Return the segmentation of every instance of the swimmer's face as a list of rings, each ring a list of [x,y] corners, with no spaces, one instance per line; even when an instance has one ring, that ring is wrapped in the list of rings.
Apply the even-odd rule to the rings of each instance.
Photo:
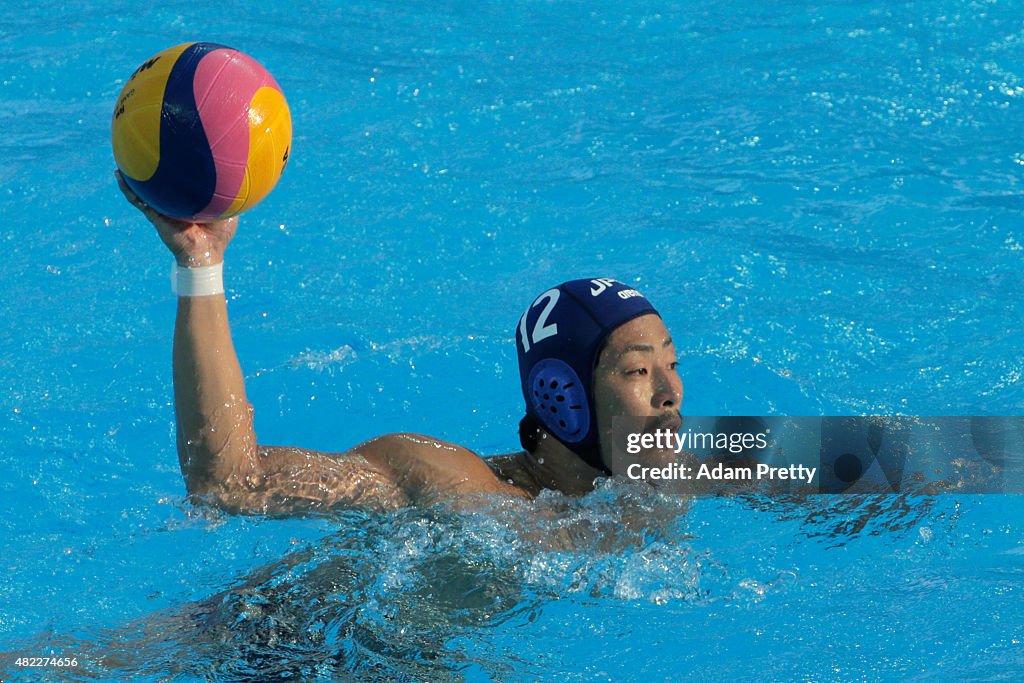
[[[680,425],[680,407],[683,394],[683,385],[676,368],[678,363],[675,347],[660,317],[653,314],[647,314],[634,319],[614,330],[607,340],[594,373],[594,397],[602,459],[612,468],[612,417],[627,416],[650,418],[642,421],[645,431],[666,428],[676,431]]]

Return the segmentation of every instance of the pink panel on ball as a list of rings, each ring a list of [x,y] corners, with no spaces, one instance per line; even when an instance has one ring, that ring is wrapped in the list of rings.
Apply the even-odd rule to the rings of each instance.
[[[249,152],[249,104],[257,89],[267,85],[278,86],[273,78],[259,63],[237,50],[224,49],[211,52],[203,58],[196,69],[193,84],[198,113],[212,151],[216,170],[216,187],[210,203],[195,217],[201,221],[219,217],[233,202],[243,181]]]

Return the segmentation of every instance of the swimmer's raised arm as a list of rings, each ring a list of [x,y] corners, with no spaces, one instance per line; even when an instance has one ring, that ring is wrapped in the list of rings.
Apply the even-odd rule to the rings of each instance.
[[[350,504],[389,508],[429,500],[435,495],[500,492],[519,494],[498,480],[481,458],[467,449],[424,437],[404,434],[384,435],[338,455],[304,449],[258,445],[254,429],[254,411],[247,399],[242,371],[233,344],[223,292],[206,296],[179,296],[173,346],[173,375],[179,461],[188,492],[234,512],[281,513]],[[180,267],[194,268],[220,264],[237,227],[237,218],[200,224],[176,220],[159,214],[137,197],[118,173],[118,181],[124,195],[153,224]]]
[[[257,449],[253,425],[253,411],[246,398],[244,380],[230,334],[225,296],[221,293],[204,296],[179,296],[173,346],[173,375],[179,463],[190,494],[210,494],[222,483],[236,476],[246,476],[256,460]],[[172,219],[160,214],[143,202],[127,185],[119,172],[118,184],[126,197],[153,225],[180,267],[203,267],[222,263],[225,251],[237,228],[237,218],[200,224]]]

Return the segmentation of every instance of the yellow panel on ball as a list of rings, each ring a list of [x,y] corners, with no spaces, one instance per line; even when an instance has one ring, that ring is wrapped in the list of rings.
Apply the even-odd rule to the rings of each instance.
[[[112,143],[115,162],[125,175],[140,182],[151,178],[158,168],[160,157],[160,128],[165,89],[170,72],[179,57],[192,43],[187,43],[164,50],[145,62],[129,77],[116,103],[112,126]]]
[[[277,183],[287,163],[292,139],[292,126],[289,108],[283,95],[278,89],[271,87],[262,87],[255,93],[249,106],[249,153],[244,180],[238,194],[224,215],[230,216],[252,208],[266,197]]]

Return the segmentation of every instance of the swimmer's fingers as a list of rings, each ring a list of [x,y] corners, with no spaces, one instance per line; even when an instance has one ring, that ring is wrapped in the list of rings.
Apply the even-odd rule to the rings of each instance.
[[[119,188],[129,203],[139,210],[146,218],[158,228],[181,229],[187,227],[188,223],[170,218],[161,214],[143,201],[130,187],[126,182],[120,171],[115,171],[115,175],[118,183]]]
[[[238,221],[237,217],[206,223],[199,223],[171,218],[158,212],[138,196],[128,185],[118,170],[115,174],[120,189],[127,200],[142,213],[151,224],[155,226],[161,239],[180,262],[193,263],[208,261],[212,258],[215,262],[223,257],[223,253],[236,231]]]

